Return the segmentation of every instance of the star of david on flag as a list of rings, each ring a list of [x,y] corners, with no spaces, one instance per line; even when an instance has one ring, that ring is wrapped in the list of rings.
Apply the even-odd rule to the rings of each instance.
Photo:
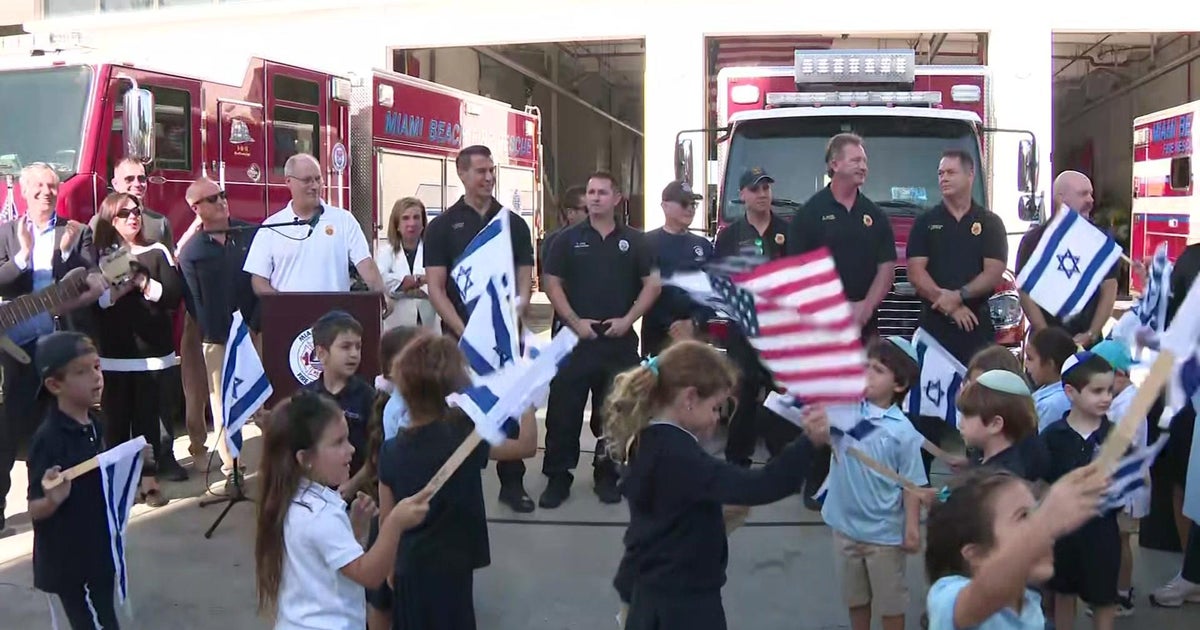
[[[1046,227],[1032,255],[1018,275],[1018,286],[1045,310],[1064,320],[1081,311],[1090,300],[1122,253],[1114,239],[1069,208],[1064,205]]]
[[[455,263],[451,273],[458,287],[468,315],[464,331],[459,343],[474,376],[485,376],[513,363],[519,355],[521,338],[518,333],[516,279],[510,228],[510,210],[502,209],[474,238]]]
[[[917,353],[920,370],[920,377],[917,386],[911,389],[906,404],[906,412],[911,417],[927,416],[941,418],[953,426],[957,426],[958,414],[956,404],[957,396],[966,375],[966,368],[928,332],[919,328],[913,336],[913,346]]]
[[[128,571],[125,552],[126,548],[125,537],[130,512],[135,501],[142,470],[142,452],[148,445],[144,437],[139,436],[100,453],[97,458],[102,482],[111,547],[111,552],[114,562],[118,601],[123,604],[128,600]],[[100,592],[98,596],[112,596]]]
[[[242,442],[241,429],[253,414],[264,405],[273,393],[261,361],[252,342],[249,329],[238,310],[233,315],[222,368],[221,389],[223,408],[224,434],[232,457],[239,457]]]

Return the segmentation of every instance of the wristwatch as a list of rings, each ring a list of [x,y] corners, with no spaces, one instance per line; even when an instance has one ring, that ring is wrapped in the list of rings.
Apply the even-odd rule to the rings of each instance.
[[[966,288],[967,287],[963,287],[958,290],[958,294],[960,295],[961,300],[965,303],[969,298],[968,292]]]

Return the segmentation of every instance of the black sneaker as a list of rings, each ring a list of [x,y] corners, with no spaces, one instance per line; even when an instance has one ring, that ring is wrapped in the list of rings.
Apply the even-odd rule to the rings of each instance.
[[[538,506],[545,509],[553,509],[558,507],[569,497],[573,480],[572,475],[568,474],[550,476],[547,485],[540,497],[538,502]]]
[[[188,480],[189,476],[187,472],[177,461],[172,460],[159,467],[160,468],[156,476],[163,480],[174,482],[180,482]]]
[[[607,504],[616,504],[621,502],[622,498],[617,486],[616,479],[613,475],[601,475],[596,477],[595,481],[594,490],[601,502]]]
[[[508,506],[516,513],[531,513],[536,509],[533,500],[527,493],[521,483],[517,482],[508,484],[502,484],[499,496],[500,502]]]
[[[1117,608],[1116,617],[1127,617],[1133,615],[1135,610],[1134,599],[1134,590],[1131,586],[1127,595],[1118,594]]]

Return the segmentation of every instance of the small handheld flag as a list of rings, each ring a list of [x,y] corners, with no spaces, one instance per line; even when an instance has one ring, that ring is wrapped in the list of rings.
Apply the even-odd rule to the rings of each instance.
[[[120,603],[126,603],[128,596],[128,572],[125,554],[125,534],[131,509],[134,503],[141,478],[142,462],[142,452],[147,446],[146,438],[139,436],[98,454],[98,460],[107,514],[112,554],[116,573],[117,595]]]
[[[1045,229],[1030,259],[1020,272],[1017,280],[1019,287],[1044,309],[1064,320],[1080,312],[1090,300],[1111,268],[1122,256],[1121,249],[1113,239],[1073,210],[1063,206]]]
[[[966,375],[966,367],[925,330],[919,328],[913,336],[913,345],[917,353],[920,367],[920,376],[918,386],[910,389],[906,412],[911,417],[927,416],[941,418],[953,427],[957,425],[958,414],[956,399]]]
[[[235,311],[226,348],[222,371],[221,388],[224,417],[224,433],[232,457],[238,457],[242,443],[241,429],[253,414],[264,405],[273,393],[261,361],[251,339],[249,329],[239,311]]]

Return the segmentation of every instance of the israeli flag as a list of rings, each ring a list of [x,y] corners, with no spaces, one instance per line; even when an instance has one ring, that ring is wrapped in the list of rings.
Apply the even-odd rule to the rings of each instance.
[[[1095,293],[1108,272],[1121,256],[1121,249],[1113,239],[1070,208],[1063,206],[1046,228],[1030,260],[1022,269],[1017,279],[1019,287],[1044,309],[1064,320],[1081,311]]]
[[[473,311],[477,300],[487,292],[490,278],[500,277],[505,280],[500,284],[512,293],[512,301],[516,300],[515,275],[510,223],[510,210],[504,207],[472,240],[453,266],[450,272],[468,313]]]
[[[1154,443],[1148,446],[1139,446],[1119,461],[1113,474],[1111,483],[1104,496],[1102,507],[1104,511],[1124,508],[1134,493],[1147,487],[1151,466],[1167,442],[1168,435],[1165,431]]]
[[[1130,312],[1136,316],[1141,325],[1151,328],[1157,332],[1162,333],[1165,327],[1166,313],[1170,292],[1170,279],[1172,271],[1172,264],[1168,258],[1168,249],[1166,243],[1161,243],[1155,253],[1148,274],[1146,290],[1138,301],[1131,307]]]
[[[466,357],[471,371],[478,376],[485,376],[513,363],[519,355],[520,348],[516,317],[515,293],[509,290],[511,282],[508,275],[502,274],[486,279],[486,289],[477,299],[467,321],[459,346]]]
[[[571,352],[579,340],[570,329],[562,329],[549,344],[539,350],[534,358],[513,363],[477,380],[464,390],[447,396],[446,401],[450,406],[462,409],[473,421],[477,433],[490,444],[498,445],[517,433],[517,418],[536,405],[542,393],[557,373],[559,365]]]
[[[221,382],[221,387],[224,417],[224,432],[232,458],[238,457],[242,443],[241,429],[250,417],[265,404],[273,392],[258,354],[253,345],[249,329],[239,311],[235,311],[225,351]]]
[[[101,477],[111,544],[111,552],[114,562],[118,602],[124,605],[128,598],[128,571],[125,554],[125,535],[131,509],[135,501],[142,470],[142,452],[149,445],[143,436],[139,436],[98,454],[97,459]]]
[[[956,399],[966,375],[966,367],[925,330],[919,328],[914,335],[913,344],[917,353],[920,370],[919,386],[910,389],[906,412],[911,417],[927,416],[942,418],[950,425],[957,426],[958,414]]]

